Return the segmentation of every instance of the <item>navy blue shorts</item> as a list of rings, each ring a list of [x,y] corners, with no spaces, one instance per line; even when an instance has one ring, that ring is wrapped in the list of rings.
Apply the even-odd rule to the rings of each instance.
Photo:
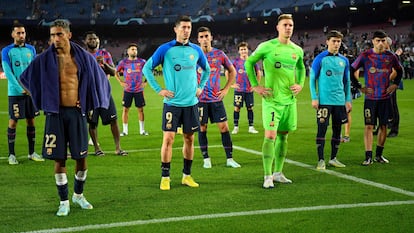
[[[178,107],[164,104],[162,120],[162,131],[171,131],[176,132],[177,128],[182,125],[183,131],[185,133],[189,133],[198,131],[200,126],[198,116],[198,112],[197,105],[186,107]]]
[[[33,119],[34,117],[39,115],[39,111],[34,107],[31,97],[27,95],[23,96],[10,96],[8,97],[9,107],[9,118],[14,120],[16,121],[19,119]]]
[[[98,108],[88,113],[88,123],[98,125],[99,119],[99,117],[101,117],[102,123],[103,125],[107,125],[111,123],[112,121],[117,119],[117,112],[115,104],[113,99],[111,95],[110,100],[110,101],[108,109],[102,108]]]
[[[235,91],[234,94],[234,100],[233,105],[240,108],[243,107],[243,103],[246,103],[246,108],[250,108],[254,106],[254,96],[253,92],[241,92]]]
[[[132,101],[133,99],[135,103],[135,107],[140,108],[145,106],[145,101],[143,92],[133,93],[124,91],[122,105],[123,107],[130,108],[132,104]]]
[[[393,121],[393,116],[392,112],[391,99],[377,100],[370,100],[366,99],[364,102],[364,113],[365,125],[376,125],[377,123],[377,118],[378,120],[378,125],[387,125]]]
[[[78,159],[87,157],[88,151],[88,133],[86,115],[81,113],[80,107],[61,107],[58,113],[46,113],[43,149],[42,153],[45,158],[54,160],[57,159],[67,159],[67,152],[68,146],[70,151],[72,159]]]
[[[345,106],[324,105],[320,105],[317,111],[316,112],[317,120],[317,124],[320,125],[329,125],[329,119],[332,118],[332,124],[336,125],[340,124],[338,125],[344,124],[348,122],[347,114]]]
[[[225,109],[224,105],[222,101],[218,101],[220,102],[202,103],[200,102],[198,105],[199,114],[200,122],[201,125],[204,125],[208,123],[208,119],[210,119],[210,122],[213,123],[223,122],[227,121],[227,118]]]

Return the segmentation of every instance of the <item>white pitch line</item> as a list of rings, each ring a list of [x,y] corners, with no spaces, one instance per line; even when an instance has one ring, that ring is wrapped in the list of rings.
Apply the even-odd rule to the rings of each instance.
[[[387,206],[406,205],[410,205],[414,204],[414,200],[409,201],[396,201],[384,202],[362,203],[350,204],[328,205],[305,207],[286,208],[248,211],[236,212],[224,213],[210,214],[189,216],[175,217],[157,219],[141,220],[103,224],[89,225],[75,227],[61,228],[56,228],[33,231],[21,232],[22,233],[52,233],[75,232],[89,230],[96,230],[120,227],[126,227],[142,225],[176,222],[185,221],[189,221],[211,219],[244,216],[262,215],[269,214],[287,213],[292,212],[315,211],[321,210],[340,209],[360,208],[365,207],[380,207]]]
[[[313,170],[320,172],[324,172],[328,174],[359,183],[379,188],[397,193],[406,195],[412,197],[414,197],[414,192],[409,191],[398,188],[384,184],[379,183],[360,178],[348,175],[338,172],[330,170],[318,170],[314,168],[314,166],[299,162],[288,159],[286,159],[285,162],[301,167]],[[237,146],[233,146],[234,149],[237,149],[246,152],[258,155],[261,155],[261,152],[241,147]]]

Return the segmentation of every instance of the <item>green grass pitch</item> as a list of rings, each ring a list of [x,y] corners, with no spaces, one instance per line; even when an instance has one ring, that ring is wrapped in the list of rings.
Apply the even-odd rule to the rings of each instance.
[[[145,109],[145,126],[150,135],[146,137],[139,135],[138,128],[137,111],[131,107],[129,118],[129,135],[121,138],[122,148],[130,152],[126,157],[114,156],[115,148],[109,126],[98,126],[99,141],[107,156],[93,157],[93,148],[89,147],[91,154],[88,158],[89,170],[84,194],[95,207],[89,211],[72,205],[69,217],[55,217],[59,202],[53,172],[53,161],[38,163],[27,160],[27,144],[24,120],[19,122],[16,141],[16,151],[20,164],[14,167],[7,164],[7,80],[0,80],[0,119],[3,137],[0,141],[0,232],[201,232],[412,232],[414,225],[414,166],[413,131],[414,81],[404,80],[405,90],[397,92],[401,119],[399,137],[387,139],[384,155],[390,160],[389,164],[375,164],[366,168],[360,165],[364,158],[362,97],[354,101],[352,114],[353,120],[350,143],[341,144],[338,157],[348,167],[341,169],[329,168],[324,172],[315,170],[317,159],[315,142],[316,130],[315,113],[311,106],[308,82],[298,97],[298,129],[289,135],[289,147],[284,172],[294,183],[289,185],[277,184],[273,190],[262,189],[263,175],[262,160],[260,154],[263,137],[260,99],[256,95],[255,126],[261,132],[256,135],[248,134],[246,108],[242,108],[240,120],[240,133],[232,136],[234,146],[234,158],[243,166],[239,169],[225,168],[225,157],[217,127],[210,124],[208,129],[209,149],[213,165],[213,169],[203,169],[201,152],[196,147],[192,174],[201,187],[194,189],[181,185],[182,157],[181,153],[182,139],[178,134],[174,145],[171,176],[172,182],[170,191],[159,191],[160,173],[160,147],[162,140],[161,122],[162,100],[148,85],[145,90],[147,105]],[[118,124],[122,130],[121,115],[122,111],[121,102],[122,89],[115,79],[111,79],[113,95],[117,105],[119,117]],[[40,154],[43,134],[44,115],[36,118],[36,151]],[[224,100],[231,130],[233,126],[232,89]],[[74,161],[68,161],[68,172],[70,197],[73,191]],[[330,150],[330,143],[326,144],[326,155]],[[332,135],[328,129],[327,140]]]

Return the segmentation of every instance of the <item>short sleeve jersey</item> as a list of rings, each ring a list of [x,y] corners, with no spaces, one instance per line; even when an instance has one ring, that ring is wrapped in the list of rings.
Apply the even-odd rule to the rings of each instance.
[[[107,51],[103,49],[99,49],[94,53],[92,54],[95,58],[99,56],[102,56],[105,62],[111,65],[114,65],[113,60],[111,54]]]
[[[145,64],[144,67],[143,72],[150,85],[158,94],[162,89],[156,80],[152,72],[158,65],[162,64],[163,70],[165,89],[174,92],[174,98],[164,98],[164,103],[170,105],[178,107],[185,107],[192,106],[198,103],[198,100],[196,96],[197,88],[199,88],[197,77],[197,64],[208,74],[210,69],[208,65],[207,60],[199,46],[192,43],[184,44],[184,45],[174,40],[164,44],[159,47]],[[201,84],[202,88],[208,76],[206,76]]]
[[[122,72],[123,74],[126,86],[124,88],[125,91],[131,93],[136,93],[144,91],[142,85],[143,81],[143,75],[142,71],[143,67],[145,64],[145,59],[140,58],[133,60],[131,60],[127,58],[126,58],[122,60],[121,60],[118,65],[116,69],[117,72]]]
[[[390,95],[385,92],[390,85],[390,75],[392,72],[392,68],[398,70],[402,69],[397,57],[393,53],[389,51],[385,51],[379,54],[374,52],[372,48],[360,54],[357,58],[352,64],[352,67],[356,70],[362,67],[364,71],[365,86],[374,90],[373,94],[366,94],[364,99],[375,100],[389,99]]]
[[[239,84],[239,88],[235,89],[235,91],[242,92],[252,92],[251,85],[249,79],[248,79],[244,64],[245,64],[245,60],[238,57],[233,62],[233,66],[235,67],[236,71],[236,83]],[[259,65],[255,63],[255,67],[256,75],[259,70]]]
[[[207,82],[204,88],[202,93],[199,97],[199,101],[204,103],[215,102],[219,102],[220,100],[217,93],[221,90],[221,70],[223,66],[226,70],[232,65],[231,61],[223,51],[215,48],[214,48],[209,52],[205,53],[211,70],[210,77]],[[202,70],[198,69],[198,80],[201,76],[201,71]]]
[[[263,59],[263,64],[265,83],[265,87],[273,89],[273,96],[271,101],[282,105],[288,105],[296,102],[296,98],[290,89],[292,85],[301,83],[304,77],[297,77],[304,75],[305,67],[303,61],[303,50],[299,46],[292,42],[285,44],[282,43],[276,38],[261,43],[253,53],[249,56],[247,60],[250,64],[254,64]],[[251,77],[255,77],[252,70],[245,68],[251,82],[252,81]],[[257,84],[251,83],[255,87]],[[266,101],[270,101],[268,97]]]

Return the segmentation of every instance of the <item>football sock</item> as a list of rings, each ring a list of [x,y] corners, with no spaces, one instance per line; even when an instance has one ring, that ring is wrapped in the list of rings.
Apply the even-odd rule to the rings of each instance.
[[[58,192],[58,194],[60,198],[61,201],[64,201],[68,200],[68,184],[67,177],[66,173],[56,173],[55,175],[55,179]]]
[[[221,134],[222,144],[224,148],[226,155],[227,158],[232,158],[233,146],[230,135],[229,131],[222,133]]]
[[[84,185],[87,175],[87,170],[83,171],[77,171],[76,176],[75,174],[74,187],[74,192],[77,194],[81,194],[83,193],[83,189]]]
[[[199,131],[198,136],[200,149],[204,159],[209,157],[208,152],[208,146],[207,131],[203,132]]]
[[[14,151],[15,145],[16,129],[14,129],[8,128],[7,133],[8,138],[8,142],[9,154],[14,154],[15,156],[15,149]]]
[[[253,112],[253,110],[252,109],[248,110],[250,109],[247,110],[248,120],[249,126],[253,126],[254,117]]]
[[[366,151],[365,154],[366,159],[371,159],[372,157],[372,151]]]
[[[316,139],[316,143],[318,158],[320,160],[324,160],[324,155],[325,139],[326,141],[325,137],[327,129],[327,125],[323,124],[318,124],[317,134]]]
[[[384,148],[385,147],[379,146],[377,144],[376,149],[376,157],[378,157],[382,156],[382,155]]]
[[[162,177],[169,177],[170,175],[170,162],[166,163],[162,162],[161,167],[162,173]]]
[[[275,148],[274,146],[275,154],[275,158],[274,162],[275,164],[274,168],[274,172],[282,172],[287,152],[287,148],[288,144],[287,142],[288,134],[278,134],[275,143]]]
[[[35,127],[33,126],[27,126],[27,132],[26,130],[28,143],[29,149],[29,153],[30,155],[33,154],[35,145]]]
[[[184,158],[184,159],[183,173],[186,175],[190,175],[191,173],[192,160],[189,160]]]
[[[123,123],[123,131],[121,131],[127,134],[128,134],[128,123]]]
[[[240,112],[234,111],[234,115],[233,113],[234,117],[234,127],[237,127],[239,122]]]
[[[332,132],[331,147],[331,159],[334,159],[336,157],[340,144],[341,127],[340,123],[339,125],[334,125],[332,126],[333,134]]]
[[[263,146],[262,144],[263,162],[264,174],[265,176],[269,176],[272,175],[272,168],[274,156],[274,146],[275,142],[273,139],[265,138],[264,137]]]
[[[141,133],[145,131],[144,122],[145,121],[139,121],[140,133]]]

